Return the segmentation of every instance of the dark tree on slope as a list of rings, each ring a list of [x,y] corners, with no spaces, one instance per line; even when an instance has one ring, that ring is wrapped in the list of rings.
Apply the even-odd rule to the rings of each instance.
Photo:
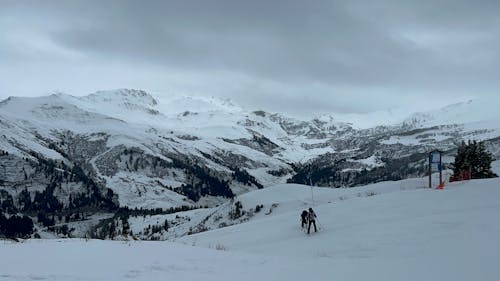
[[[261,189],[265,187],[257,181],[256,178],[249,174],[246,170],[242,169],[241,170],[237,167],[230,168],[234,171],[232,175],[232,178],[240,182],[250,186],[252,184],[253,184],[259,189]]]
[[[491,171],[491,163],[493,159],[492,154],[488,151],[486,149],[484,142],[469,141],[467,144],[464,141],[458,148],[457,155],[453,164],[452,164],[454,173],[453,178],[461,178],[461,173],[470,171],[470,177],[473,179],[488,178],[497,177],[497,175]]]
[[[33,232],[33,222],[29,217],[25,216],[20,216],[14,215],[9,218],[7,218],[4,214],[0,212],[0,236],[11,237],[23,237],[21,238],[29,237]]]

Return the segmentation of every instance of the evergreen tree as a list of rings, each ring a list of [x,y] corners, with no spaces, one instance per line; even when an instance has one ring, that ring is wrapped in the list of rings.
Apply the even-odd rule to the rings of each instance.
[[[30,194],[26,188],[19,194],[18,200],[20,207],[21,210],[26,211],[30,210],[32,207],[32,203]]]
[[[497,175],[492,172],[491,167],[491,163],[493,159],[492,155],[486,148],[484,142],[468,141],[468,143],[463,142],[458,148],[457,155],[453,164],[452,164],[454,173],[453,177],[457,179],[462,178],[462,173],[466,172],[466,173],[470,172],[470,178],[475,179],[497,177]]]
[[[5,217],[0,211],[0,236],[11,237],[28,237],[33,233],[33,229],[34,225],[30,217],[24,216],[20,216],[14,215],[9,218]]]

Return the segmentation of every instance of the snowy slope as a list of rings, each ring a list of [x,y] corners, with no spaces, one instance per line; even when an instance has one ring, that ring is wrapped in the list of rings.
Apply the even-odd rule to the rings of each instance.
[[[419,178],[392,182],[386,182],[348,189],[337,189],[314,187],[311,194],[311,187],[297,184],[281,184],[256,191],[252,191],[238,196],[232,200],[225,202],[214,208],[196,210],[165,215],[130,217],[129,223],[136,237],[143,239],[155,238],[161,240],[175,239],[190,234],[208,230],[212,230],[231,225],[235,225],[246,222],[269,218],[271,216],[288,212],[295,212],[312,205],[340,202],[349,199],[367,197],[392,192],[399,192],[403,190],[411,190],[423,188],[428,184],[426,178]],[[145,235],[145,228],[152,226],[161,227],[167,219],[171,227],[166,231],[162,231],[154,235]],[[238,201],[241,205],[242,216],[231,216]],[[261,209],[257,211],[259,205]]]
[[[437,110],[434,110],[413,114],[404,121],[404,123],[414,125],[418,127],[428,127],[441,125],[460,124],[483,122],[491,121],[489,124],[495,128],[499,128],[498,122],[500,119],[496,105],[486,100],[470,100],[468,101],[449,105]],[[496,126],[494,126],[493,122],[497,122]]]
[[[279,204],[272,213],[238,225],[185,237],[177,240],[185,245],[169,242],[121,242],[88,240],[33,240],[20,243],[0,241],[0,277],[4,280],[121,280],[125,279],[142,280],[263,280],[422,280],[463,281],[474,280],[491,281],[500,279],[500,244],[498,237],[500,226],[497,221],[500,210],[500,179],[477,180],[450,184],[440,191],[418,188],[420,179],[410,181],[383,183],[366,187],[376,195],[358,197],[357,193],[365,189],[315,189],[314,208],[318,215],[320,232],[308,235],[301,231],[298,220],[301,209],[312,204],[309,188],[297,185],[283,186],[253,192],[241,197],[243,204],[268,203],[274,202]]]
[[[315,208],[319,218],[320,232],[308,237],[300,231],[298,219],[301,207],[289,208],[284,206],[281,213],[277,207],[275,216],[235,226],[181,238],[185,243],[208,247],[217,244],[224,245],[229,251],[251,253],[258,255],[302,258],[306,257],[317,260],[327,259],[332,261],[332,270],[339,279],[365,280],[375,270],[386,280],[413,280],[434,279],[437,275],[439,280],[494,280],[500,278],[500,271],[497,265],[500,260],[500,244],[498,237],[500,226],[496,223],[500,205],[497,199],[500,194],[500,179],[491,179],[450,184],[442,191],[423,189],[396,191],[373,196],[348,198],[330,203],[317,202]],[[374,191],[382,192],[390,188],[390,184],[380,184]],[[328,200],[326,195],[319,193],[317,197]],[[305,191],[301,198],[307,199]],[[428,268],[423,273],[420,268]],[[297,198],[295,191],[292,196]]]

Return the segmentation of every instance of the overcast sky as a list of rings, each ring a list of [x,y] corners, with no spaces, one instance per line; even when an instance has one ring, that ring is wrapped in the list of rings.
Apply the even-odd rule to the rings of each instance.
[[[250,109],[261,108],[274,111],[301,115],[316,112],[361,113],[399,107],[420,111],[434,100],[434,107],[472,98],[490,99],[500,104],[500,1],[422,0],[347,1],[237,0],[164,1],[90,0],[47,1],[0,0],[0,97],[44,95],[55,90],[75,95],[83,95],[99,90],[122,88],[144,89],[156,95],[182,94],[227,97]]]

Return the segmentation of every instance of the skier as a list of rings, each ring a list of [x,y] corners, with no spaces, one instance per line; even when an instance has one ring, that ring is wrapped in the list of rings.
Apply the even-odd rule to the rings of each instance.
[[[316,233],[317,231],[317,229],[315,221],[317,216],[316,215],[312,208],[309,208],[308,217],[308,232],[306,233],[310,234],[311,223],[312,224],[314,224],[314,229]]]
[[[307,223],[308,212],[307,210],[303,210],[303,212],[301,214],[301,227],[304,228],[304,226],[307,226],[308,221]]]

